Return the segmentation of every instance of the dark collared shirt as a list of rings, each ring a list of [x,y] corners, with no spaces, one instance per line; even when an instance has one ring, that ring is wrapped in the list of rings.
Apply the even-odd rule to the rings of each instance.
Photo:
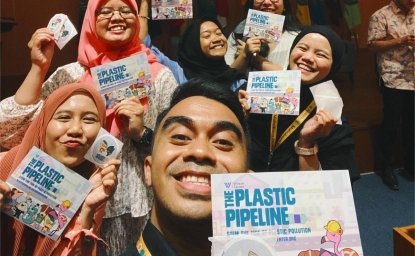
[[[122,255],[123,256],[178,256],[177,252],[171,247],[169,243],[155,226],[150,222],[148,222],[137,244],[130,245]]]

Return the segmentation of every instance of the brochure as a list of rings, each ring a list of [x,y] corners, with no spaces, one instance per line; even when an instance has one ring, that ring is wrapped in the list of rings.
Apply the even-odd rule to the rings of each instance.
[[[247,16],[246,23],[244,29],[243,36],[248,37],[258,36],[262,36],[266,38],[270,41],[278,42],[282,34],[284,21],[286,16],[277,14],[250,9],[249,10]]]
[[[248,102],[251,108],[250,113],[269,114],[298,115],[299,114],[301,79],[301,71],[297,70],[287,70],[285,71],[265,71],[249,72],[247,87],[248,96],[249,96]]]
[[[91,189],[91,185],[89,181],[78,174],[36,147],[33,147],[12,174],[6,181],[10,187],[12,191],[4,200],[4,204],[2,208],[3,212],[44,235],[54,240],[57,240],[67,225],[73,217],[85,199]]]
[[[348,170],[337,170],[335,171],[304,171],[253,173],[214,174],[211,179],[213,236],[210,240],[212,241],[212,255],[256,255],[267,256],[277,255],[281,256],[304,255],[348,255],[359,256],[363,254],[349,175]]]
[[[193,13],[192,0],[151,0],[152,5],[151,10],[153,20],[176,19],[193,19]]]
[[[146,52],[139,53],[139,54],[91,68],[91,72],[94,82],[99,86],[101,94],[105,97],[106,108],[112,108],[117,103],[127,98],[134,96],[141,98],[147,97],[154,93],[152,89],[151,76],[150,68],[148,64]]]

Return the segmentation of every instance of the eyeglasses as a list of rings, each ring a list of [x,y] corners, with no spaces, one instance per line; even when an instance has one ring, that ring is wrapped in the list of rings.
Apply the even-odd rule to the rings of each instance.
[[[265,1],[266,0],[254,0],[254,2],[259,3],[261,3]],[[281,1],[282,0],[269,0],[273,3],[277,3]]]
[[[112,17],[114,15],[115,11],[117,11],[121,17],[125,19],[133,18],[137,15],[136,14],[130,7],[126,6],[122,6],[124,7],[121,7],[117,10],[111,7],[103,7],[99,9],[96,10],[96,16],[97,16],[104,19],[108,19]]]

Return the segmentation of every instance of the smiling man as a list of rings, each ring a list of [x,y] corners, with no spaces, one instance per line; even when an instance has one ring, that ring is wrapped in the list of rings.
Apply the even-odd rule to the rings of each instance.
[[[212,215],[210,177],[213,173],[231,173],[248,171],[248,131],[242,108],[236,96],[225,85],[201,80],[192,80],[179,87],[173,96],[170,107],[159,116],[157,121],[151,155],[145,159],[145,175],[146,183],[154,189],[154,204],[151,214],[151,218],[137,244],[126,251],[125,255],[210,255],[211,247],[208,237],[212,236]]]

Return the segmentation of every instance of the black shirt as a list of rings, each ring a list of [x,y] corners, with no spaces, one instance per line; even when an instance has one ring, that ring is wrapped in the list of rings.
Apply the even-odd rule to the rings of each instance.
[[[148,222],[143,232],[142,237],[145,244],[152,256],[178,256],[177,252],[171,247],[169,243],[155,226],[150,222]],[[131,244],[133,245],[128,246],[126,250],[121,256],[149,256],[151,255],[140,254],[136,247],[136,244]]]

